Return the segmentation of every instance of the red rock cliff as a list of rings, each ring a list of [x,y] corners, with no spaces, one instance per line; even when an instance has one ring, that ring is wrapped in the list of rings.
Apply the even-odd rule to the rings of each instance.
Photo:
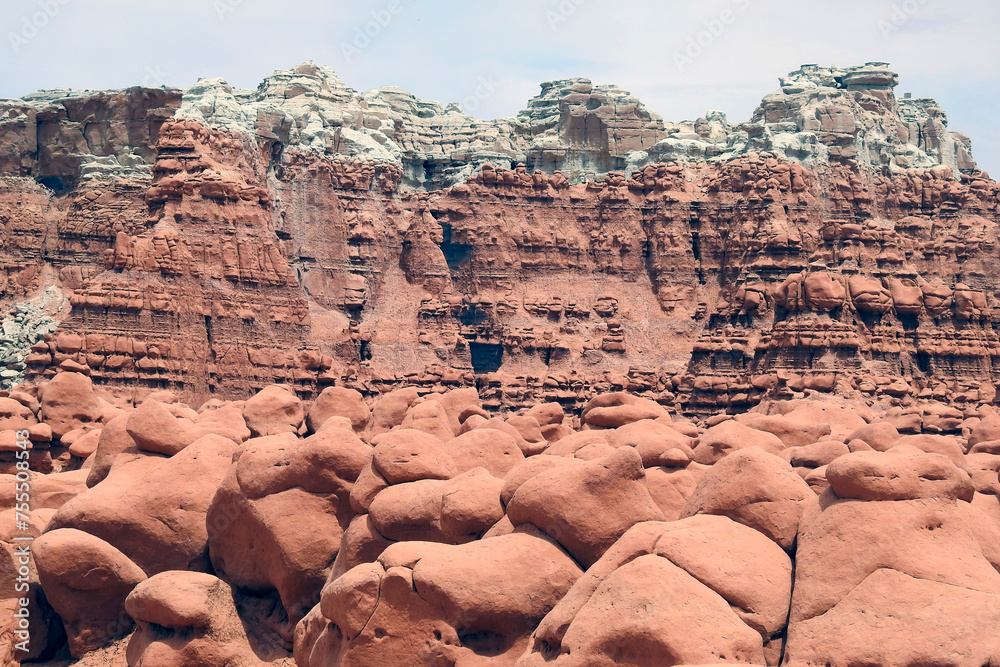
[[[974,166],[967,137],[947,131],[947,117],[931,100],[895,99],[896,75],[880,63],[842,70],[804,66],[766,98],[750,122],[733,126],[717,112],[691,123],[667,124],[626,92],[582,79],[549,83],[517,118],[485,122],[389,88],[356,94],[327,69],[308,64],[272,76],[255,92],[234,90],[220,80],[204,80],[187,92],[138,90],[80,95],[52,92],[3,103],[0,142],[3,301],[25,304],[42,289],[57,286],[67,304],[48,308],[60,327],[53,333],[5,323],[8,378],[50,376],[60,366],[87,370],[98,383],[135,389],[173,388],[196,402],[210,396],[243,397],[273,382],[289,383],[304,397],[337,382],[372,394],[400,384],[478,386],[486,404],[515,406],[545,399],[577,405],[598,390],[627,389],[693,413],[745,409],[766,395],[791,396],[807,391],[992,401],[1000,367],[996,304],[998,185]]]

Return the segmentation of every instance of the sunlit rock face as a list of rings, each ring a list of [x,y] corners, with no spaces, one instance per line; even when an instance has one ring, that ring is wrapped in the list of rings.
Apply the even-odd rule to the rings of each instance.
[[[26,609],[32,646],[0,650],[4,664],[71,657],[106,667],[480,665],[998,665],[1000,605],[1000,439],[997,263],[1000,192],[933,101],[893,95],[899,77],[881,62],[848,69],[808,65],[788,75],[745,124],[711,111],[695,121],[665,122],[625,91],[580,78],[549,82],[516,118],[483,120],[390,87],[358,94],[327,69],[307,62],[244,92],[210,78],[185,91],[141,88],[99,92],[46,91],[0,104],[0,460],[1,572],[10,587],[24,578],[24,597],[1,600],[0,632],[13,636]],[[34,550],[24,576],[20,552],[28,537]]]
[[[972,161],[968,137],[948,131],[946,115],[931,99],[894,96],[899,77],[882,62],[842,69],[807,65],[783,78],[747,123],[735,124],[716,111],[690,122],[666,123],[626,91],[582,78],[548,82],[516,117],[485,121],[394,88],[355,92],[326,67],[308,63],[271,75],[254,91],[236,90],[220,79],[203,79],[187,91],[140,88],[117,91],[45,91],[0,104],[0,220],[2,227],[0,298],[14,309],[3,324],[4,386],[51,377],[58,369],[88,372],[94,383],[138,396],[167,387],[190,401],[246,397],[270,383],[283,382],[307,398],[336,383],[372,397],[399,387],[476,387],[489,406],[528,406],[553,400],[578,407],[601,391],[628,390],[695,415],[748,409],[762,400],[823,392],[907,406],[913,398],[965,403],[993,400],[1000,351],[996,322],[997,185]]]

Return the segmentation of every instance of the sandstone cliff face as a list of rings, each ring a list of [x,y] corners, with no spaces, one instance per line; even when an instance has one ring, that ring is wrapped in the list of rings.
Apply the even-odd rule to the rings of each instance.
[[[336,382],[374,395],[402,384],[478,387],[488,405],[525,405],[546,399],[577,405],[601,390],[628,389],[694,414],[742,410],[766,397],[824,391],[902,402],[912,395],[974,401],[995,395],[1000,345],[995,329],[998,187],[971,159],[968,138],[947,131],[945,115],[929,100],[895,99],[896,75],[880,62],[846,70],[807,66],[783,79],[748,123],[732,126],[717,112],[691,123],[667,124],[623,90],[578,79],[547,83],[517,118],[484,122],[393,88],[355,93],[327,69],[307,63],[267,78],[256,91],[236,91],[220,80],[202,80],[189,91],[50,92],[3,103],[3,185],[0,189],[5,303],[23,302],[44,287],[57,286],[68,304],[48,307],[62,325],[51,337],[7,343],[9,380],[52,375],[57,367],[88,368],[95,381],[141,392],[169,386],[195,401],[218,395],[236,399],[273,382],[288,383],[305,398]]]
[[[98,175],[112,168],[116,175],[150,164],[155,155],[155,145],[160,126],[174,114],[181,101],[180,91],[137,87],[118,91],[75,91],[61,90],[41,91],[20,100],[0,100],[0,167],[4,174],[30,176],[59,193],[73,187],[82,179]]]

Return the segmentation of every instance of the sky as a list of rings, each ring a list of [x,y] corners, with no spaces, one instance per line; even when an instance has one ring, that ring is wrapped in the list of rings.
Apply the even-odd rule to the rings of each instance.
[[[358,90],[393,84],[425,99],[459,103],[467,113],[484,119],[515,115],[547,80],[584,76],[599,84],[615,84],[629,91],[667,121],[695,119],[709,110],[723,110],[734,123],[748,120],[762,97],[778,88],[778,78],[806,63],[844,66],[887,61],[900,76],[898,92],[937,99],[949,117],[949,129],[970,135],[978,165],[1000,178],[1000,5],[992,0],[770,0],[509,0],[491,3],[450,0],[198,0],[4,0],[0,24],[0,97],[17,97],[40,88],[117,88],[140,84],[186,88],[202,77],[222,77],[235,87],[252,88],[276,69],[288,69],[308,59],[332,67],[347,85]]]

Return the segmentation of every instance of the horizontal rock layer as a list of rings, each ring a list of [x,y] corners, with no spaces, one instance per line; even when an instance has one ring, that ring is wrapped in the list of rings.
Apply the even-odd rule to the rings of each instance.
[[[516,118],[483,122],[393,88],[355,93],[329,70],[308,63],[268,78],[257,91],[235,91],[220,80],[202,80],[187,92],[138,88],[106,92],[47,91],[0,104],[0,235],[0,299],[20,306],[3,325],[7,385],[68,369],[85,371],[98,383],[141,393],[169,387],[194,403],[210,397],[243,398],[273,382],[289,383],[304,398],[336,383],[373,395],[403,385],[438,387],[476,386],[488,406],[515,406],[550,400],[577,407],[598,391],[626,389],[694,414],[742,410],[764,399],[827,391],[904,404],[911,397],[974,402],[993,400],[1000,362],[995,263],[1000,189],[971,159],[968,138],[947,131],[947,118],[931,100],[894,98],[898,76],[881,63],[846,69],[807,66],[783,79],[780,91],[766,97],[750,122],[733,126],[718,112],[688,124],[667,124],[623,90],[579,79],[549,82]],[[26,303],[49,288],[38,316],[62,323],[52,334],[47,319],[24,326]]]

